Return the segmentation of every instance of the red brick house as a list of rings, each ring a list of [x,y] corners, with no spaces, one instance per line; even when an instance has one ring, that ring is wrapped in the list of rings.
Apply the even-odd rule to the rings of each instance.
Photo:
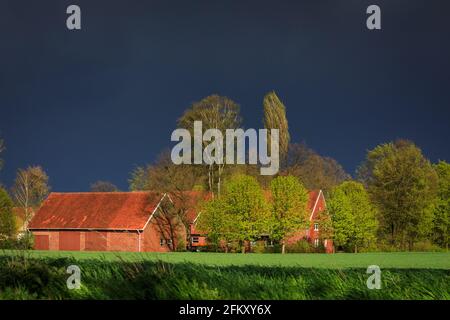
[[[95,192],[88,193],[51,193],[34,216],[28,227],[35,237],[35,249],[42,250],[107,251],[158,251],[162,252],[170,250],[169,246],[160,235],[160,231],[155,223],[154,217],[161,204],[168,196],[154,192],[115,192],[111,193]]]
[[[320,214],[326,207],[325,197],[322,190],[309,191],[308,209],[310,213],[309,220],[310,222],[309,229],[305,230],[300,230],[286,241],[291,244],[303,239],[307,240],[315,246],[318,247],[320,243],[320,226],[318,220]],[[195,250],[196,248],[207,246],[207,234],[196,228],[196,224],[201,212],[192,217],[191,232],[191,248]],[[333,253],[333,244],[332,240],[324,240],[323,245],[327,253]],[[270,197],[270,193],[266,196]]]
[[[305,230],[301,230],[286,241],[289,243],[294,243],[302,239],[306,239],[310,242],[315,246],[318,247],[320,243],[320,225],[318,220],[320,213],[326,209],[326,204],[324,195],[322,190],[309,191],[308,209],[310,212],[309,222],[310,221],[309,229]],[[333,244],[332,240],[324,240],[322,244],[328,254],[333,252]]]

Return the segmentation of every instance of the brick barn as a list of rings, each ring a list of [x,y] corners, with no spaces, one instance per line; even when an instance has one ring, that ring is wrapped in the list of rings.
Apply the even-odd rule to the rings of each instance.
[[[35,250],[100,251],[107,251],[164,252],[171,251],[178,246],[178,242],[186,240],[185,247],[190,250],[197,250],[208,245],[207,234],[197,228],[198,217],[202,214],[196,210],[199,202],[209,199],[207,194],[200,192],[188,191],[177,195],[168,195],[155,192],[96,192],[74,193],[51,193],[29,223],[28,228],[33,234],[35,239]],[[287,243],[294,243],[300,240],[305,239],[316,246],[320,244],[320,226],[318,220],[320,214],[326,207],[325,199],[322,190],[309,192],[308,209],[310,213],[309,219],[310,223],[308,230],[300,230],[287,240]],[[190,221],[190,236],[187,240],[187,233],[185,229],[169,230],[173,225],[167,225],[165,220],[160,218],[164,216],[164,210],[167,202],[180,206],[187,210],[187,216]],[[333,245],[332,240],[324,240],[323,245],[328,253],[333,252]],[[175,237],[168,235],[172,231]],[[270,192],[266,196],[270,199]]]
[[[154,192],[114,192],[110,193],[94,192],[87,193],[51,193],[34,216],[27,228],[34,234],[36,250],[110,251],[148,251],[161,252],[170,251],[169,244],[161,238],[161,233],[158,227],[154,222],[154,217],[162,202],[167,199],[167,195]]]

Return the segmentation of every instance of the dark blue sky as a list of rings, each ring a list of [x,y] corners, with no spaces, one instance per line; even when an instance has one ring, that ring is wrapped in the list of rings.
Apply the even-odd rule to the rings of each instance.
[[[364,1],[360,0],[324,1],[200,1],[196,0],[172,1],[99,1],[46,1],[0,0],[0,134],[6,141],[5,166],[0,173],[0,181],[10,186],[19,167],[42,165],[48,173],[53,191],[85,191],[95,180],[109,180],[126,190],[128,176],[133,167],[152,161],[163,148],[171,146],[170,135],[176,124],[176,120],[192,102],[214,93],[228,96],[240,104],[246,127],[261,128],[263,94],[274,89],[285,103],[293,141],[304,141],[321,154],[334,157],[351,173],[364,158],[366,151],[380,143],[403,137],[415,141],[432,161],[440,159],[450,160],[449,140],[450,90],[450,1]],[[365,28],[366,9],[369,4],[379,4],[382,10],[382,31],[370,31]],[[66,29],[66,6],[77,3],[82,9],[82,30],[74,32]]]

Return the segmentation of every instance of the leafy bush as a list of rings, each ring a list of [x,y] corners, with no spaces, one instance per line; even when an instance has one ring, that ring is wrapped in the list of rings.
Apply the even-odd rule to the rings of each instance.
[[[19,238],[13,238],[7,239],[0,241],[0,249],[26,250],[33,249],[34,239],[32,234],[28,232],[24,234]]]
[[[315,247],[312,243],[305,239],[302,239],[292,244],[288,244],[286,247],[286,252],[289,253],[323,253],[326,251],[324,246],[322,242],[319,242],[319,246]]]
[[[256,241],[256,244],[252,246],[252,252],[257,253],[264,253],[266,252],[266,248],[265,241]]]
[[[446,251],[445,249],[438,246],[439,245],[434,244],[430,241],[424,241],[414,244],[412,251],[429,252],[442,252]]]

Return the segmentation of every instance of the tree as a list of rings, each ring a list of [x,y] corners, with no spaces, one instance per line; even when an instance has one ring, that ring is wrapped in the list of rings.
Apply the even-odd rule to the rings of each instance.
[[[437,164],[433,166],[438,176],[438,189],[436,203],[434,208],[433,231],[433,241],[439,245],[446,248],[448,250],[450,239],[450,164],[444,161],[441,161]]]
[[[290,144],[286,168],[284,170],[284,174],[289,175],[293,175],[299,178],[303,185],[310,190],[321,189],[325,191],[329,191],[334,187],[346,180],[350,179],[350,177],[336,160],[328,157],[322,157],[303,143],[301,144]]]
[[[270,216],[270,212],[261,188],[255,178],[243,175],[239,175],[231,179],[226,185],[225,205],[228,218],[233,224],[231,229],[232,237],[241,243],[242,252],[245,253],[245,243],[257,240],[261,235],[269,233],[271,221]]]
[[[16,225],[15,218],[13,212],[13,203],[8,194],[4,188],[0,188],[0,240],[6,240],[10,239],[14,237],[16,233]]]
[[[129,190],[132,191],[145,191],[150,190],[148,173],[150,169],[149,166],[138,166],[131,172],[131,176],[128,180],[129,186]]]
[[[194,104],[184,112],[183,116],[178,121],[178,127],[187,129],[191,132],[191,136],[195,144],[196,141],[193,132],[195,121],[202,121],[202,130],[205,131],[209,129],[217,129],[224,133],[226,129],[235,129],[239,127],[241,122],[239,105],[230,99],[226,97],[215,95],[211,95]],[[211,164],[207,165],[208,187],[210,192],[220,194],[222,181],[222,177],[225,166],[225,161],[221,164],[216,164],[211,162]],[[198,141],[196,142],[202,144],[203,150],[210,142]],[[227,147],[224,144],[223,148]]]
[[[120,190],[114,184],[108,181],[97,181],[92,184],[91,184],[90,188],[92,192],[117,192]]]
[[[319,237],[322,241],[323,242],[326,240],[333,240],[334,238],[334,234],[333,221],[330,213],[328,209],[324,209],[326,210],[321,211],[318,216],[317,215],[316,221],[319,225],[320,230]]]
[[[286,109],[284,105],[280,100],[274,91],[273,91],[265,95],[263,102],[264,114],[264,127],[269,130],[268,144],[270,145],[271,138],[270,137],[270,129],[279,129],[279,146],[280,160],[284,160],[287,156],[290,139],[289,129],[286,114]]]
[[[377,211],[370,201],[369,196],[363,184],[353,181],[346,181],[333,189],[328,200],[328,209],[331,215],[333,229],[334,231],[334,240],[337,246],[352,247],[355,253],[358,252],[358,248],[364,247],[368,247],[375,242],[378,223],[376,216]]]
[[[257,181],[254,177],[243,175],[238,175],[233,177],[224,184],[224,191],[220,198],[213,199],[214,203],[209,203],[205,206],[206,210],[203,211],[199,219],[199,228],[205,228],[205,232],[211,232],[220,239],[225,239],[228,241],[235,241],[239,243],[244,254],[246,244],[259,238],[264,234],[269,234],[271,221],[270,211],[264,197],[262,190]]]
[[[281,242],[282,246],[282,253],[285,253],[285,240],[296,231],[301,229],[305,229],[308,227],[309,219],[307,208],[309,196],[307,191],[295,176],[279,176],[271,181],[272,205],[272,238],[277,241]]]
[[[160,235],[163,237],[171,251],[176,251],[179,247],[179,243],[183,240],[179,236],[182,232],[182,224],[179,218],[178,209],[175,204],[169,198],[165,198],[160,204],[159,209],[154,216],[154,222],[159,231]],[[186,232],[188,230],[185,228]]]
[[[379,210],[380,214],[379,218],[383,234],[389,237],[392,244],[404,247],[407,243],[411,251],[415,241],[428,236],[432,230],[433,208],[436,194],[437,182],[437,175],[431,164],[422,154],[421,150],[412,142],[405,140],[397,140],[397,141],[380,145],[368,152],[366,160],[358,170],[358,175],[368,188],[371,198]]]
[[[215,198],[205,202],[202,207],[201,213],[198,219],[196,227],[199,230],[206,231],[208,235],[208,241],[216,252],[224,241],[225,244],[232,240],[230,231],[232,226],[231,222],[226,213],[226,203],[223,197]],[[226,244],[225,247],[226,252],[228,251],[228,247]]]
[[[193,190],[202,191],[204,182],[199,167],[184,164],[178,165],[173,164],[170,158],[170,153],[165,151],[159,155],[157,160],[154,164],[143,167],[139,167],[132,172],[132,176],[130,180],[130,189],[134,191],[139,190],[157,190],[161,192],[169,194],[171,205],[166,204],[162,213],[159,218],[160,224],[164,224],[168,230],[176,230],[183,226],[186,231],[186,244],[190,239],[190,232],[191,218],[188,211],[197,209],[195,206],[199,200],[198,197],[202,197],[204,193],[194,193]],[[172,238],[172,243],[176,242]]]
[[[13,196],[17,204],[25,210],[25,226],[30,220],[33,212],[32,208],[37,208],[47,196],[50,190],[48,182],[49,178],[43,169],[39,166],[31,166],[26,169],[19,169],[12,189]]]

